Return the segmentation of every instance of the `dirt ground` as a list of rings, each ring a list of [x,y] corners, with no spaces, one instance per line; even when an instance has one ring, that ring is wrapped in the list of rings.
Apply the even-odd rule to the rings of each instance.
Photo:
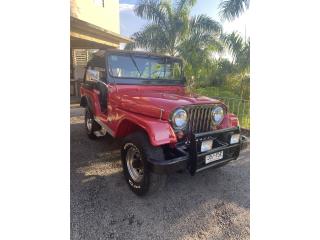
[[[106,137],[93,141],[87,138],[84,127],[83,109],[72,107],[71,112],[71,221],[71,239],[86,239],[90,240],[101,239],[128,239],[133,240],[152,239],[249,239],[250,223],[250,150],[244,150],[238,160],[218,169],[209,169],[199,173],[192,177],[187,173],[177,173],[169,176],[166,187],[161,191],[153,195],[141,198],[132,193],[124,180],[120,160],[118,145],[111,137]]]

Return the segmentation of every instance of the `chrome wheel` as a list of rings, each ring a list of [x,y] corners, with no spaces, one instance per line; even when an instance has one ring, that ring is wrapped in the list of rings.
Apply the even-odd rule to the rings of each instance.
[[[93,120],[90,113],[89,112],[88,110],[86,113],[86,125],[88,132],[91,132],[93,124]]]
[[[91,131],[92,127],[92,120],[93,119],[89,118],[87,120],[87,125],[88,131]]]
[[[136,182],[140,182],[143,178],[144,171],[143,170],[143,161],[142,161],[140,152],[138,148],[131,144],[130,145],[127,149],[126,160],[128,171],[132,179]]]

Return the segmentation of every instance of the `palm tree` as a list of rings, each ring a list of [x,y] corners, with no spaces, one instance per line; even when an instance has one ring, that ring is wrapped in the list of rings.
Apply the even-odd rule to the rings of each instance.
[[[250,2],[250,0],[225,0],[221,2],[219,6],[220,11],[219,13],[222,19],[225,20],[231,21],[240,16],[245,10],[249,8]]]
[[[219,49],[219,45],[217,40],[222,30],[221,24],[217,22],[205,15],[201,15],[190,17],[190,11],[196,0],[179,0],[173,3],[174,2],[163,0],[140,0],[134,10],[137,16],[150,21],[141,31],[135,33],[132,37],[135,42],[126,45],[126,49],[142,48],[154,52],[158,52],[174,56],[180,56],[184,57],[186,61],[191,61],[190,54],[196,51],[200,53],[204,56],[213,49]]]
[[[250,75],[250,40],[246,41],[236,32],[232,32],[231,34],[227,34],[222,36],[223,41],[233,57],[234,69],[230,76],[230,80],[238,86],[239,86],[241,98],[244,96],[244,93],[249,93]],[[245,96],[248,97],[250,96]]]
[[[244,67],[248,67],[250,64],[250,40],[246,40],[242,38],[240,34],[237,32],[233,32],[230,34],[223,34],[222,33],[221,38],[224,43],[226,47],[230,52],[233,57],[233,62]]]
[[[222,27],[220,23],[203,14],[190,17],[190,11],[197,0],[178,0],[174,1],[164,0],[140,0],[134,10],[137,16],[150,21],[142,30],[133,34],[134,43],[127,44],[125,48],[129,50],[140,48],[150,51],[165,54],[172,56],[181,56],[186,63],[187,76],[189,76],[188,81],[192,79],[192,81],[197,80],[201,74],[202,66],[207,65],[211,60],[213,51],[222,51],[223,47],[220,41],[220,36],[222,32]]]

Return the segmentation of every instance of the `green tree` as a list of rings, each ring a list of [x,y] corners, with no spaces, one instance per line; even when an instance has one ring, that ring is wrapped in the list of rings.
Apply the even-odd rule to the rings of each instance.
[[[219,13],[222,19],[225,20],[231,21],[240,16],[245,10],[249,8],[250,2],[250,0],[225,0],[220,3],[219,8],[220,9]]]
[[[221,86],[225,84],[227,80],[228,75],[234,70],[234,64],[227,59],[223,58],[222,58],[214,61],[213,61],[211,69],[213,69],[210,79],[211,84],[215,86]]]
[[[222,50],[222,44],[218,41],[222,31],[222,27],[220,23],[203,14],[190,17],[190,11],[196,1],[194,0],[181,0],[173,2],[168,0],[140,0],[134,10],[137,16],[150,21],[142,30],[133,34],[134,43],[127,44],[125,48],[129,50],[140,48],[144,49],[148,51],[156,52],[173,56],[179,56],[183,58],[188,66],[186,66],[187,74],[189,73],[197,79],[201,70],[201,66],[207,63],[212,57],[212,52]]]
[[[232,32],[231,34],[227,34],[222,37],[223,41],[233,57],[233,61],[234,67],[229,76],[229,84],[231,84],[233,88],[238,89],[241,97],[249,97],[250,73],[250,40],[246,41],[236,32]]]

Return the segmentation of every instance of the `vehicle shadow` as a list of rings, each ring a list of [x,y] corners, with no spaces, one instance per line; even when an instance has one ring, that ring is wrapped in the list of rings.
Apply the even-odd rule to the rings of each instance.
[[[138,197],[130,191],[124,179],[120,162],[119,143],[108,136],[94,141],[87,139],[82,122],[71,123],[71,239],[205,239],[248,238],[249,232],[249,218],[245,213],[249,211],[250,206],[249,193],[249,178],[250,172],[249,151],[242,155],[239,161],[234,162],[218,169],[209,169],[192,177],[186,172],[173,174],[168,177],[166,187],[152,195],[144,197]]]

